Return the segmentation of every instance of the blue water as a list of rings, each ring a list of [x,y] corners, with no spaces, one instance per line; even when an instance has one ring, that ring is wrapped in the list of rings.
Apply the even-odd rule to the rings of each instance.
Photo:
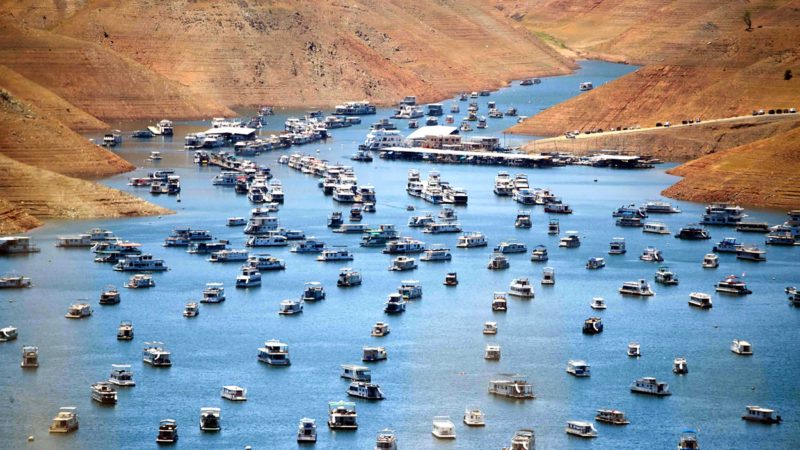
[[[690,242],[615,226],[610,212],[620,205],[652,199],[677,179],[664,173],[668,166],[646,171],[620,171],[582,167],[512,170],[527,173],[533,186],[548,187],[572,206],[576,213],[561,218],[561,230],[579,230],[584,245],[577,249],[557,249],[558,238],[546,235],[547,215],[533,207],[534,229],[519,230],[512,227],[519,204],[491,193],[497,167],[442,165],[378,160],[371,164],[353,163],[360,182],[376,186],[379,211],[365,215],[364,224],[390,223],[428,244],[443,243],[454,249],[451,263],[421,263],[415,272],[387,272],[391,257],[357,245],[359,236],[329,233],[324,218],[337,206],[317,188],[317,180],[274,163],[281,151],[258,157],[284,185],[287,200],[278,214],[282,225],[352,249],[365,281],[361,287],[341,289],[334,285],[341,263],[322,263],[284,249],[264,249],[286,261],[287,271],[263,273],[263,286],[241,291],[233,287],[239,264],[210,264],[202,256],[159,245],[175,226],[205,228],[240,249],[245,241],[240,228],[225,227],[227,216],[248,216],[251,204],[228,188],[211,186],[214,168],[196,168],[181,147],[183,134],[204,129],[201,123],[180,123],[173,140],[128,141],[115,151],[142,169],[109,179],[105,182],[177,211],[175,215],[115,220],[52,221],[30,234],[43,251],[34,255],[0,259],[0,273],[15,272],[32,277],[35,287],[24,291],[0,291],[0,325],[12,324],[20,329],[20,339],[0,345],[0,397],[4,410],[0,425],[0,448],[140,448],[153,446],[159,419],[174,418],[179,424],[181,448],[296,448],[295,429],[301,416],[317,419],[319,438],[316,448],[372,448],[377,431],[387,427],[396,430],[400,448],[501,448],[519,427],[535,429],[538,448],[673,448],[682,429],[697,428],[702,448],[795,448],[799,447],[800,385],[797,380],[800,309],[789,307],[782,288],[800,283],[798,248],[769,247],[767,263],[745,263],[725,253],[717,270],[702,270],[699,262],[715,242],[727,236],[762,245],[762,236],[713,227],[711,241]],[[543,264],[530,262],[527,255],[510,255],[510,270],[487,271],[490,249],[455,249],[456,235],[431,236],[406,227],[408,216],[437,209],[405,194],[405,176],[409,168],[441,171],[443,179],[469,190],[469,206],[456,209],[463,228],[487,233],[491,246],[510,238],[548,247],[558,283],[549,289],[539,285]],[[122,303],[113,307],[96,304],[100,292],[108,283],[120,286],[130,276],[93,262],[88,250],[54,248],[55,237],[84,231],[94,226],[108,227],[120,237],[142,243],[144,250],[164,259],[172,270],[154,275],[157,287],[147,290],[122,290]],[[338,366],[360,362],[362,345],[385,345],[390,359],[369,366],[388,398],[380,402],[357,401],[359,429],[354,432],[330,432],[325,425],[327,402],[347,398]],[[587,61],[575,75],[544,79],[540,86],[509,88],[479,101],[495,100],[502,109],[514,103],[524,116],[576,94],[579,81],[602,83],[631,71],[629,66]],[[155,197],[126,185],[126,179],[154,168],[144,160],[152,149],[161,149],[165,159],[158,166],[175,168],[182,178],[181,203],[173,197]],[[657,246],[682,282],[676,287],[653,285],[657,295],[647,300],[623,298],[616,292],[622,282],[652,277],[658,265],[637,260],[647,245]],[[91,401],[89,384],[106,379],[112,363],[132,363],[137,387],[119,390],[119,404],[108,408]],[[592,420],[597,408],[623,409],[632,421],[626,428],[596,424],[600,437],[591,441],[568,437],[563,430],[566,420]],[[367,117],[363,126],[334,131],[332,140],[300,149],[333,161],[346,161],[374,118]],[[538,398],[524,403],[488,395],[488,380],[501,371],[527,374]],[[277,315],[280,300],[298,297],[307,281],[322,281],[329,297],[294,318]],[[382,304],[404,279],[421,280],[425,295],[401,316],[386,316]],[[509,299],[508,313],[491,313],[492,292],[506,290],[512,278],[529,276],[537,290],[535,300]],[[218,305],[202,305],[198,318],[182,318],[182,306],[213,280],[226,283],[228,300]],[[290,344],[291,367],[272,368],[256,360],[257,348],[274,337]],[[47,427],[60,406],[77,405],[82,428],[70,435],[48,435]],[[174,366],[163,370],[143,365],[140,355],[144,341],[161,340],[172,351]],[[672,397],[655,398],[630,394],[628,384],[644,375],[670,382]],[[740,299],[713,294],[713,284],[728,274],[743,274],[754,294]],[[779,426],[752,425],[739,419],[747,404],[776,408],[785,421]],[[673,201],[684,213],[657,217],[673,231],[698,220],[703,205]],[[200,407],[222,407],[223,432],[201,434],[197,425]],[[430,434],[432,417],[448,414],[456,424],[458,438],[453,442],[436,441]],[[76,321],[62,318],[70,302],[89,298],[95,312],[91,318]],[[39,345],[41,367],[32,371],[19,369],[22,344]],[[485,429],[467,429],[460,420],[467,406],[482,408],[488,420]],[[566,361],[578,357],[592,364],[592,378],[579,380],[564,373]],[[238,404],[221,400],[219,390],[229,383],[248,388],[248,401]],[[702,312],[686,305],[690,291],[712,292],[714,309]],[[602,316],[606,332],[595,336],[581,335],[582,320],[594,315]],[[137,337],[130,343],[114,339],[120,320],[133,320]],[[756,355],[742,358],[728,351],[731,339],[748,339]],[[628,255],[607,256],[608,242],[616,235],[627,239]],[[747,211],[755,219],[776,223],[784,221],[785,211]],[[385,338],[369,337],[370,326],[377,321],[388,321],[393,332]],[[679,377],[670,372],[674,356],[686,356],[691,373]],[[485,344],[502,344],[502,361],[483,360]],[[595,272],[583,269],[587,258],[605,256],[608,266]],[[640,341],[643,357],[634,360],[625,356],[627,342]],[[609,309],[598,312],[588,308],[592,296],[604,296]],[[447,289],[441,283],[449,271],[457,271],[461,284]],[[497,320],[500,332],[495,336],[482,335],[482,323]],[[489,132],[497,134],[514,119],[490,120]],[[269,119],[277,129],[287,113]],[[405,211],[407,203],[418,206],[415,214]],[[127,131],[143,124],[119,124]]]

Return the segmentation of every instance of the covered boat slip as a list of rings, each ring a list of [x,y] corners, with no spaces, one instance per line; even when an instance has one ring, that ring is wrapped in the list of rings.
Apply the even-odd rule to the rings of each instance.
[[[525,154],[507,153],[483,151],[472,151],[437,149],[417,147],[389,147],[381,150],[382,153],[391,154],[393,158],[404,159],[422,159],[424,155],[434,156],[438,162],[458,162],[496,164],[500,164],[529,167],[547,167],[553,165],[553,157],[548,155],[538,154]]]

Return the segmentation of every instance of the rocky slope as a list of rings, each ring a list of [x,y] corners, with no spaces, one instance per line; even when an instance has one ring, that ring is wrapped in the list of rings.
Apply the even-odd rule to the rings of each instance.
[[[677,167],[669,172],[685,177],[662,193],[667,196],[694,201],[733,201],[744,205],[763,206],[790,209],[800,209],[800,152],[800,127],[787,132],[700,158]]]

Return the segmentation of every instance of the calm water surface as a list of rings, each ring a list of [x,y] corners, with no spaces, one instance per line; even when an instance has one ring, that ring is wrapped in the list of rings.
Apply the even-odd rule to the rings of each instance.
[[[657,198],[676,179],[664,173],[668,166],[646,171],[619,171],[581,167],[511,170],[528,174],[532,186],[549,187],[573,207],[575,214],[560,217],[562,231],[579,230],[584,245],[577,249],[558,249],[558,238],[546,235],[547,215],[533,207],[534,229],[520,231],[512,226],[519,204],[491,193],[497,167],[458,166],[376,160],[373,164],[353,163],[360,182],[374,184],[378,195],[377,214],[365,214],[363,224],[395,223],[405,235],[451,246],[454,259],[445,263],[424,263],[411,273],[387,272],[391,258],[376,249],[358,248],[358,235],[332,234],[324,225],[330,210],[345,209],[320,193],[315,179],[274,163],[278,156],[298,148],[258,156],[284,184],[287,200],[278,214],[281,225],[352,249],[365,281],[362,286],[343,290],[334,286],[341,263],[325,263],[281,249],[261,249],[286,260],[287,271],[263,273],[263,286],[242,291],[233,287],[239,264],[208,264],[206,257],[160,246],[173,227],[205,228],[241,249],[245,241],[240,228],[225,227],[226,217],[250,215],[247,198],[210,183],[217,169],[193,167],[190,153],[182,150],[183,135],[207,128],[200,122],[177,124],[174,140],[128,141],[115,151],[142,169],[106,180],[107,184],[142,196],[178,212],[170,216],[97,221],[53,221],[30,234],[43,251],[35,255],[0,259],[0,273],[14,272],[32,277],[36,288],[23,291],[0,291],[0,324],[19,327],[19,340],[0,345],[0,440],[2,448],[153,448],[159,419],[176,418],[183,448],[296,448],[295,429],[301,416],[318,420],[318,448],[372,448],[377,431],[387,427],[396,430],[400,448],[500,449],[518,428],[534,428],[538,448],[673,448],[682,429],[697,428],[702,448],[798,448],[800,404],[799,310],[788,305],[782,288],[800,283],[800,248],[768,248],[768,263],[745,263],[725,253],[717,270],[701,270],[700,261],[715,242],[727,236],[762,245],[762,236],[713,227],[711,241],[690,242],[615,226],[610,211],[623,204]],[[456,209],[463,228],[486,233],[491,247],[508,238],[548,246],[558,282],[552,288],[539,285],[543,264],[530,262],[527,254],[510,255],[511,269],[496,272],[485,269],[491,249],[455,249],[456,235],[431,236],[405,226],[409,215],[438,209],[404,193],[406,173],[412,168],[441,171],[443,179],[469,190],[469,206]],[[94,226],[108,227],[122,238],[142,243],[144,250],[166,260],[171,270],[154,275],[157,287],[145,290],[122,290],[122,304],[102,307],[96,301],[104,285],[120,286],[131,276],[94,262],[88,250],[54,248],[56,236],[82,232]],[[339,378],[340,364],[360,362],[362,345],[385,345],[390,359],[369,366],[388,398],[380,402],[357,400],[359,429],[355,432],[330,432],[325,425],[328,402],[346,398],[347,382]],[[588,61],[576,75],[544,79],[540,86],[509,88],[479,101],[495,100],[502,109],[514,104],[524,116],[575,95],[580,81],[606,82],[631,71],[632,67]],[[658,295],[647,300],[623,298],[616,292],[622,282],[652,277],[658,265],[637,260],[647,245],[657,246],[682,282],[676,287],[653,286]],[[126,179],[156,168],[144,159],[155,148],[165,156],[158,166],[175,168],[182,179],[181,203],[173,197],[155,197],[126,185]],[[138,386],[119,390],[119,404],[108,408],[91,401],[89,384],[106,379],[112,363],[132,363]],[[345,162],[375,117],[366,117],[362,126],[333,131],[334,139],[299,149],[329,160]],[[714,309],[702,312],[686,305],[690,291],[713,292],[713,284],[728,274],[744,275],[754,294],[740,299],[713,294]],[[624,428],[597,424],[598,440],[571,439],[563,430],[566,420],[592,420],[597,408],[624,409],[632,423]],[[501,371],[528,374],[538,398],[518,403],[486,394],[488,380]],[[328,300],[306,306],[302,315],[287,318],[276,314],[281,300],[298,297],[307,281],[320,281],[327,287]],[[406,278],[423,282],[424,298],[409,304],[406,314],[388,317],[382,310],[386,298]],[[512,279],[523,275],[535,282],[536,298],[529,301],[510,298],[508,313],[491,313],[492,292],[506,290]],[[182,318],[183,306],[213,280],[227,284],[227,302],[202,306],[198,318]],[[291,367],[273,368],[257,361],[257,348],[274,337],[290,344]],[[162,370],[143,365],[140,354],[144,341],[162,340],[172,352],[174,367]],[[70,435],[48,435],[47,427],[60,406],[78,406],[81,429]],[[669,382],[674,395],[661,399],[630,394],[628,384],[644,375]],[[739,419],[747,404],[776,408],[785,420],[778,426],[752,425]],[[684,213],[659,217],[673,231],[699,219],[703,205],[674,201]],[[196,423],[202,406],[222,407],[223,432],[201,434]],[[448,414],[456,424],[457,441],[436,441],[430,434],[432,417]],[[30,372],[19,369],[22,344],[39,345],[41,367]],[[63,318],[69,303],[88,298],[95,311],[91,318],[76,321]],[[564,373],[566,361],[578,357],[592,364],[592,378],[578,380]],[[482,408],[487,418],[486,428],[469,429],[460,422],[467,406]],[[220,386],[233,383],[248,388],[248,402],[222,402]],[[605,332],[594,337],[581,334],[582,321],[593,314],[603,317]],[[748,339],[755,347],[754,357],[737,357],[728,350],[731,339]],[[130,343],[114,339],[120,320],[133,320],[137,337]],[[628,255],[607,256],[608,242],[616,235],[627,239]],[[748,211],[752,218],[777,223],[784,221],[784,211]],[[498,363],[482,359],[485,344],[500,343],[504,354]],[[370,338],[369,329],[377,321],[388,321],[393,332],[385,338]],[[674,356],[686,356],[691,373],[679,377],[670,372]],[[583,269],[587,258],[605,256],[608,267],[595,271]],[[490,120],[486,134],[498,134],[515,119]],[[634,360],[626,356],[627,342],[640,341],[643,357]],[[604,296],[609,309],[597,313],[588,307],[592,296]],[[493,320],[500,325],[496,337],[481,334],[482,322]],[[457,271],[461,284],[447,289],[441,283],[449,271]],[[271,117],[269,128],[280,128],[287,113]],[[126,131],[142,127],[143,123],[118,124]],[[406,204],[417,205],[417,213],[406,212]]]

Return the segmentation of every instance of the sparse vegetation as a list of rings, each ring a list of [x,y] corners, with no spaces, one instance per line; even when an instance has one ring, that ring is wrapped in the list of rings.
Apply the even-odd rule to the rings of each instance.
[[[791,69],[787,69],[784,74],[784,80],[789,81],[787,80],[791,80],[793,76],[792,71]]]
[[[752,31],[752,20],[751,13],[749,10],[744,12],[743,16],[743,20],[747,26],[746,31]]]
[[[547,43],[553,46],[565,49],[568,49],[564,42],[557,38],[545,32],[541,31],[534,32],[538,38]]]

